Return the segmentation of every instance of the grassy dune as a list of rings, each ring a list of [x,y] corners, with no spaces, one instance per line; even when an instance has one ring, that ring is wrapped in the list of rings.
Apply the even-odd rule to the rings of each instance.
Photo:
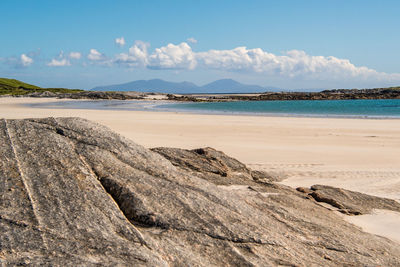
[[[5,78],[0,78],[0,95],[25,95],[30,93],[39,92],[43,92],[47,91],[55,93],[71,93],[80,92],[84,90],[77,89],[55,88],[42,88],[37,86],[22,82],[18,80]]]

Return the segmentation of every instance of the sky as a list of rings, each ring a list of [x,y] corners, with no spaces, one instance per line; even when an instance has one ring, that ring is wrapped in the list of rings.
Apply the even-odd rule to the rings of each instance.
[[[87,0],[83,1],[71,0],[0,0],[0,77],[14,78],[44,87],[60,87],[89,89],[96,86],[123,83],[135,80],[159,78],[170,81],[189,81],[201,85],[223,78],[231,78],[243,83],[291,89],[371,88],[400,85],[400,16],[400,1],[391,0],[320,0],[238,1],[234,0],[158,1]]]

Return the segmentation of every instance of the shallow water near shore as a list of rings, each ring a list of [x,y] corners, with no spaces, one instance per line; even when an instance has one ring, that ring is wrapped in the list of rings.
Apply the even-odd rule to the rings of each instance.
[[[157,106],[159,108],[169,110],[173,109],[183,111],[206,113],[221,113],[271,115],[284,116],[299,116],[322,117],[355,117],[378,118],[400,118],[400,99],[381,99],[379,100],[307,100],[285,101],[248,101],[226,102],[213,102],[187,103],[169,104]]]
[[[157,105],[165,102],[157,101],[129,100],[64,100],[66,101],[61,100],[63,101],[30,103],[26,104],[27,106],[35,108],[65,109],[78,109],[101,110],[130,110],[134,111],[143,110],[148,110],[152,109]]]
[[[100,110],[130,110],[163,111],[208,114],[241,115],[275,116],[304,117],[366,118],[379,119],[400,119],[400,99],[381,99],[379,100],[308,100],[286,101],[247,101],[225,102],[186,102],[182,103],[162,101],[122,100],[70,100],[54,102],[29,104],[30,107],[45,108],[89,109]]]

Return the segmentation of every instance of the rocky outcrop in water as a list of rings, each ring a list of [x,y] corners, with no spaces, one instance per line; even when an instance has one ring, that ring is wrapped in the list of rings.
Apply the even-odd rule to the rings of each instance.
[[[191,151],[162,148],[148,150],[98,124],[78,118],[46,118],[48,119],[0,120],[0,263],[5,266],[24,265],[71,266],[216,266],[336,266],[340,265],[363,266],[400,266],[400,245],[385,238],[366,233],[349,223],[333,212],[321,206],[308,195],[275,183],[268,173],[254,173],[244,165],[220,152],[209,148]],[[327,189],[316,188],[329,197]],[[345,201],[354,201],[354,197]]]
[[[167,95],[169,100],[188,102],[214,102],[237,101],[264,101],[287,100],[338,100],[371,99],[400,99],[400,88],[377,88],[375,89],[347,89],[327,90],[320,92],[268,92],[260,94],[255,94],[207,95],[175,95],[171,94]]]
[[[130,92],[121,92],[115,91],[117,92],[86,91],[70,93],[56,93],[48,91],[42,92],[33,92],[22,96],[25,97],[37,97],[41,98],[54,97],[64,99],[81,99],[104,100],[128,100],[143,99],[147,96],[152,95],[152,93]]]
[[[320,92],[269,92],[258,94],[202,94],[198,95],[194,94],[181,95],[177,94],[163,94],[155,93],[135,92],[113,91],[109,92],[95,91],[87,91],[67,93],[61,93],[46,91],[40,91],[22,95],[17,95],[15,96],[34,97],[52,97],[70,99],[78,99],[109,100],[113,99],[118,100],[133,100],[151,98],[152,95],[164,95],[163,100],[167,100],[185,102],[215,102],[238,101],[258,101],[291,100],[339,100],[362,99],[400,99],[400,87],[396,87],[392,88],[358,89],[343,89],[327,90]]]

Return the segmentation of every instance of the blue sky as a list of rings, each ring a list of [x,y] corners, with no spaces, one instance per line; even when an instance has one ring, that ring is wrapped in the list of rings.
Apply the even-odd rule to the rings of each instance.
[[[98,85],[121,83],[139,79],[161,78],[172,81],[191,81],[201,85],[219,78],[232,78],[242,82],[284,88],[340,88],[400,85],[399,53],[400,1],[339,0],[333,1],[298,1],[294,0],[264,1],[150,1],[88,1],[1,0],[0,5],[1,14],[0,19],[1,38],[0,47],[0,77],[16,78],[46,87],[91,88]],[[115,39],[123,37],[124,42],[118,44]]]

